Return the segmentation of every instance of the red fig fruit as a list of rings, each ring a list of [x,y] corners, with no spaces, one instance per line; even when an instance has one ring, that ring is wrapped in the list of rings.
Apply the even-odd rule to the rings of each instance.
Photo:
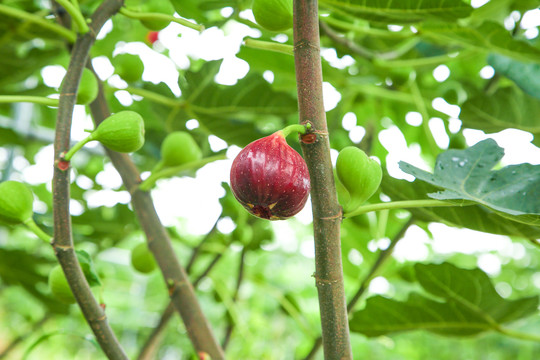
[[[310,180],[307,166],[303,158],[293,149],[287,143],[281,130],[273,134],[250,143],[240,152],[233,162],[230,177],[232,191],[236,199],[252,214],[261,218],[275,220],[288,218],[298,213],[305,206],[310,190]]]

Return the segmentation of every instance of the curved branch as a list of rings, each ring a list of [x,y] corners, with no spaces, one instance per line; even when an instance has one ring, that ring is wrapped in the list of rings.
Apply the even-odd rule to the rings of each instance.
[[[54,146],[53,205],[54,227],[54,237],[51,244],[77,301],[86,320],[94,333],[99,344],[109,359],[128,359],[125,353],[108,323],[104,310],[96,300],[83,273],[74,251],[69,207],[70,195],[70,164],[62,158],[69,148],[72,116],[79,84],[83,68],[87,62],[90,49],[95,40],[95,36],[106,20],[116,13],[122,4],[121,0],[110,0],[102,3],[92,17],[91,30],[83,36],[78,38],[73,48],[69,66],[60,95]]]
[[[191,341],[196,351],[208,353],[212,359],[217,360],[225,359],[224,354],[215,337],[196,297],[193,287],[184,269],[180,264],[174,252],[168,232],[161,223],[154,206],[150,193],[140,190],[139,186],[141,182],[140,173],[128,155],[105,149],[113,164],[121,176],[125,187],[132,196],[131,202],[140,224],[146,235],[149,248],[152,252],[162,272],[172,302],[182,318]],[[96,126],[110,115],[103,91],[103,85],[99,82],[99,91],[97,99],[89,106]]]

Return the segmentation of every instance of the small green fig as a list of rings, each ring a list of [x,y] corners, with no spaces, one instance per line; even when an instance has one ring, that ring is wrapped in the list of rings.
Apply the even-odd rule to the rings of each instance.
[[[15,181],[6,181],[1,183],[0,184],[0,222],[11,224],[23,223],[32,217],[33,213],[33,195],[30,189],[22,183]]]
[[[115,73],[119,75],[121,78],[127,82],[134,82],[140,80],[142,76],[144,70],[144,66],[139,56],[134,55],[126,53],[124,53],[116,56],[112,59],[112,63],[115,68]]]
[[[135,269],[140,272],[146,274],[151,272],[155,269],[157,265],[153,255],[148,248],[147,243],[140,243],[134,247],[131,252],[131,263],[134,268]]]
[[[76,302],[76,300],[70,288],[64,273],[60,265],[56,265],[49,274],[48,281],[48,285],[51,292],[57,299],[64,303],[68,304],[72,304]]]
[[[139,114],[133,111],[122,111],[110,116],[101,123],[90,135],[91,140],[97,140],[110,149],[119,152],[127,153],[136,151],[144,145],[144,135],[145,131],[143,119]]]
[[[252,7],[253,14],[257,23],[267,30],[276,31],[284,31],[293,27],[293,0],[254,0]]]
[[[202,153],[197,143],[189,133],[181,131],[177,131],[166,136],[161,146],[162,166],[165,167],[172,167],[199,160],[202,158]]]
[[[353,211],[361,205],[374,194],[379,187],[382,179],[382,170],[380,164],[374,160],[369,158],[365,152],[358,148],[353,146],[349,146],[341,150],[338,156],[336,166],[336,172],[339,180],[343,186],[348,192],[350,197],[348,202],[344,207],[345,213]]]
[[[175,11],[174,7],[169,0],[154,0],[152,1],[144,1],[140,8],[141,12],[155,13],[159,13],[169,15],[173,15]],[[141,24],[150,30],[159,31],[166,27],[170,24],[170,21],[164,20],[141,20]]]

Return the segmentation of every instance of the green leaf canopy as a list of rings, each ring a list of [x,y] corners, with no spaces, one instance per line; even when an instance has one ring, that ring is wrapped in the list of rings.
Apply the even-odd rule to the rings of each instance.
[[[430,297],[413,292],[406,301],[399,301],[379,296],[372,297],[367,300],[365,308],[354,313],[350,321],[351,330],[372,337],[398,332],[416,330],[421,329],[447,336],[469,336],[490,330],[497,330],[502,331],[501,324],[519,319],[534,313],[537,309],[539,296],[528,297],[515,300],[508,300],[501,297],[496,291],[488,276],[478,268],[470,270],[459,268],[449,263],[440,264],[415,264],[414,270],[417,281]]]

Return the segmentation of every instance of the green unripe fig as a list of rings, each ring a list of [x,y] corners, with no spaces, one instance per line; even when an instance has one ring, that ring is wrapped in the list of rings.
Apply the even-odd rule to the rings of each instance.
[[[57,299],[67,304],[72,304],[76,302],[76,300],[70,288],[64,273],[60,265],[56,265],[49,274],[48,281],[48,285],[51,292]]]
[[[199,160],[202,158],[202,153],[197,143],[189,133],[181,131],[177,131],[166,136],[161,146],[161,162],[164,167],[172,167]]]
[[[110,149],[119,152],[127,153],[136,151],[144,145],[144,135],[145,131],[143,119],[139,114],[133,111],[122,111],[110,116],[101,123],[90,135],[91,140],[97,140]]]
[[[151,1],[146,1],[141,5],[140,10],[142,12],[155,13],[159,13],[169,15],[173,15],[175,11],[174,7],[169,0],[155,0]],[[150,30],[159,31],[166,27],[170,24],[170,21],[164,20],[141,20],[141,24]]]
[[[336,172],[339,180],[344,187],[348,192],[350,197],[348,202],[344,207],[345,213],[353,211],[361,205],[374,194],[379,187],[382,179],[382,169],[378,162],[369,158],[365,152],[358,148],[353,146],[349,146],[341,150],[338,156],[336,166]]]
[[[293,4],[292,0],[254,0],[252,7],[253,14],[257,23],[267,30],[276,31],[284,31],[293,27]]]
[[[147,243],[140,243],[132,249],[131,256],[131,263],[134,268],[138,271],[145,274],[151,272],[155,269],[157,265],[153,255],[148,248]]]
[[[0,183],[0,222],[11,224],[15,224],[22,223],[31,218],[33,214],[33,195],[30,189],[22,183],[15,181],[7,181]]]
[[[115,73],[119,75],[121,78],[127,82],[134,82],[140,80],[142,76],[144,70],[144,66],[141,60],[138,56],[130,54],[124,53],[116,56],[112,59],[112,63],[115,68]]]

